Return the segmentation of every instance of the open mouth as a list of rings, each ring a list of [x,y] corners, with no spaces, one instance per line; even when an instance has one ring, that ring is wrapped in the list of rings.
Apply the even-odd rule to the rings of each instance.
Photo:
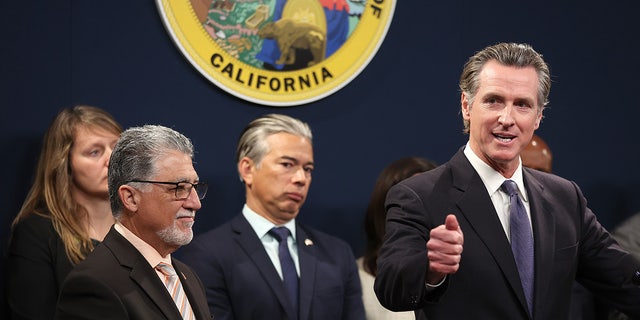
[[[494,134],[494,137],[498,140],[505,143],[511,142],[514,138],[515,140],[515,136],[503,135],[498,134]]]

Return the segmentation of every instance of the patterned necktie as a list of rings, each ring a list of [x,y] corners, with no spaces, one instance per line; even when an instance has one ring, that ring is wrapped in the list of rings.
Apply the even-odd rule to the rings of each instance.
[[[187,297],[180,282],[175,270],[171,265],[161,262],[155,268],[163,274],[164,274],[165,278],[164,282],[167,289],[171,295],[183,318],[191,320],[195,319],[194,315]]]
[[[520,276],[530,314],[532,314],[533,308],[534,255],[534,248],[533,237],[529,220],[525,207],[519,197],[517,185],[513,180],[505,180],[500,189],[509,195],[510,199],[509,211],[510,213],[510,234],[512,251],[515,259]]]
[[[297,314],[298,306],[298,277],[294,262],[289,251],[287,240],[291,232],[285,227],[274,227],[269,232],[279,243],[279,247],[278,254],[282,270],[284,287]]]

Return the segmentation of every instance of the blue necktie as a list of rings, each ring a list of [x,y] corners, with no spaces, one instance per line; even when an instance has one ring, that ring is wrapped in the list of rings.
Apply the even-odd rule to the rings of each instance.
[[[532,314],[533,308],[534,258],[534,245],[530,222],[525,208],[519,197],[517,185],[513,180],[505,180],[500,189],[510,196],[510,204],[509,208],[510,216],[510,234],[512,251],[515,259],[520,276],[530,314]]]
[[[278,253],[283,276],[283,284],[297,315],[298,309],[298,277],[295,265],[288,248],[287,240],[291,232],[285,227],[274,227],[269,232],[279,243],[279,248]]]

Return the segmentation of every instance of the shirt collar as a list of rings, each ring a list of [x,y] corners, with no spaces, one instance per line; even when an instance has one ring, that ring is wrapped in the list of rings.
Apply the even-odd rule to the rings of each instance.
[[[242,212],[244,216],[247,220],[258,236],[260,238],[264,237],[273,227],[280,226],[284,226],[288,228],[295,243],[296,238],[295,218],[282,225],[276,225],[271,222],[251,209],[245,204],[243,208]]]
[[[493,195],[499,189],[506,178],[483,161],[477,156],[470,146],[468,141],[466,147],[465,145],[464,153],[467,158],[480,177],[488,191],[489,195]],[[519,192],[525,202],[528,202],[528,198],[524,186],[521,160],[519,159],[519,163],[518,167],[510,179],[516,182]]]
[[[167,256],[163,257],[158,253],[156,249],[141,239],[119,222],[115,223],[114,228],[138,250],[148,262],[154,268],[161,262],[171,265],[171,255],[167,253]]]

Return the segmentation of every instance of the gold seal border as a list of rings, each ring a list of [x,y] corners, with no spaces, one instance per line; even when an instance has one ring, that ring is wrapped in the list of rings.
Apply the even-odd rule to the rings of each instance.
[[[198,20],[189,0],[156,0],[165,27],[182,53],[199,72],[217,86],[231,94],[254,103],[272,106],[293,106],[314,102],[338,91],[359,75],[373,58],[383,41],[390,26],[395,8],[396,0],[368,0],[357,27],[338,51],[318,64],[304,69],[293,71],[271,71],[255,68],[231,56],[210,37]]]

